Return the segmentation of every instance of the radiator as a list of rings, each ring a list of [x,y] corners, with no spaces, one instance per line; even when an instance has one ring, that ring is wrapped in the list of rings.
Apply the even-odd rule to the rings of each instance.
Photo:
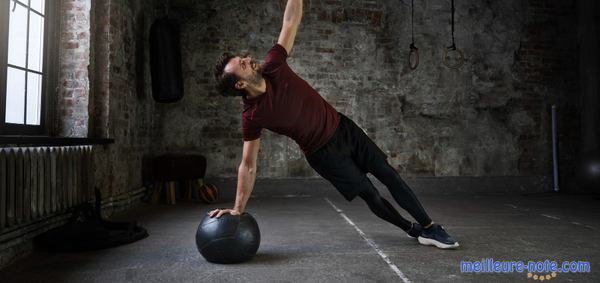
[[[25,226],[59,212],[63,212],[67,209],[88,201],[93,198],[93,183],[91,179],[92,151],[92,146],[66,146],[62,147],[24,147],[0,148],[0,234]]]

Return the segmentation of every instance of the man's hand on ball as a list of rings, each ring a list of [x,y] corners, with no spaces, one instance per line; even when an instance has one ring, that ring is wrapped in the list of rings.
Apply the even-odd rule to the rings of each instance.
[[[236,215],[240,215],[241,214],[238,210],[232,209],[215,209],[207,213],[211,216],[209,217],[214,217],[216,216],[218,218],[222,216],[224,214]]]

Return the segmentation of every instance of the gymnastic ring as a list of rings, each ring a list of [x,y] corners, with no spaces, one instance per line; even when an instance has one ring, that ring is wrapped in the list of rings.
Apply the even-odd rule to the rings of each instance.
[[[418,48],[412,44],[410,46],[409,56],[408,59],[409,67],[411,70],[415,70],[419,64],[419,55]],[[413,65],[412,59],[414,54],[415,62]]]
[[[444,49],[443,62],[446,67],[453,69],[459,69],[464,63],[464,55],[462,51],[453,46]],[[452,65],[448,62],[448,54],[452,52],[457,52],[459,55],[459,59],[457,63],[456,64]]]

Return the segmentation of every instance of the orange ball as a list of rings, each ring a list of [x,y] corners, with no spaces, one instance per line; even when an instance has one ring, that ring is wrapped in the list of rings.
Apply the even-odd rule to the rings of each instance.
[[[215,185],[208,183],[201,185],[199,192],[200,198],[205,202],[209,204],[213,203],[217,201],[219,196],[217,187]]]

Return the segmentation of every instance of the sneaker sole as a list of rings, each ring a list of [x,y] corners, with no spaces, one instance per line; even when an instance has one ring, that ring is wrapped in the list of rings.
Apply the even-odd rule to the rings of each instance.
[[[441,249],[455,249],[459,247],[459,243],[457,242],[451,245],[447,244],[434,240],[422,237],[419,236],[418,239],[419,243],[423,245],[431,245]]]

